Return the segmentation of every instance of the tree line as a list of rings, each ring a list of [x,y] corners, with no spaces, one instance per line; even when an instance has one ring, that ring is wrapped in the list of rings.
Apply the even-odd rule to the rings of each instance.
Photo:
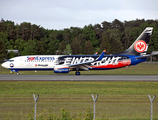
[[[34,54],[40,55],[69,54],[93,54],[96,52],[101,53],[105,48],[107,54],[114,54],[126,50],[140,34],[146,27],[153,27],[153,34],[150,41],[148,50],[149,54],[152,51],[158,51],[158,20],[150,20],[138,19],[130,21],[126,21],[122,22],[117,19],[111,22],[104,21],[104,22],[93,25],[92,24],[86,25],[82,28],[78,27],[72,27],[60,30],[51,30],[43,28],[39,25],[33,24],[26,22],[20,24],[16,24],[12,21],[1,19],[0,24],[0,60],[7,58],[15,57],[15,53],[7,53],[7,50],[16,49],[20,51],[20,55],[36,55]]]

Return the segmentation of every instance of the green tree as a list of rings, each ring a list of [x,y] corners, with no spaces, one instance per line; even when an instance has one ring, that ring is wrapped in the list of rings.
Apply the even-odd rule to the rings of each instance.
[[[158,51],[158,28],[155,28],[153,31],[153,36],[152,34],[151,39],[149,43],[150,44],[149,47],[148,52],[151,53],[153,51]]]
[[[100,50],[102,52],[100,49],[100,47],[96,47],[94,50],[94,53],[97,53],[95,52],[100,53]]]
[[[20,38],[19,35],[19,25],[17,23],[15,26],[15,39],[19,39]]]
[[[124,39],[125,37],[124,44],[124,48],[127,49],[131,44],[130,45],[132,38],[132,34],[131,36],[132,31],[130,27],[126,27],[124,33],[125,31],[125,35]]]
[[[44,55],[45,54],[44,45],[45,45],[44,42],[44,38],[41,38],[41,39],[37,41],[36,45],[37,49],[37,54],[40,55]]]
[[[64,51],[66,47],[66,43],[67,42],[63,41],[59,43],[58,50]]]
[[[113,29],[117,29],[121,32],[125,31],[124,30],[124,27],[122,22],[117,19],[115,19],[112,23],[112,27]]]
[[[58,54],[64,54],[64,50],[66,49],[66,43],[67,42],[63,41],[59,43],[58,50]]]
[[[94,54],[93,50],[94,50],[92,45],[90,41],[86,41],[88,42],[85,42],[85,54]]]
[[[37,54],[36,46],[36,42],[32,40],[27,40],[29,41],[25,43],[24,46],[25,46],[24,49],[21,53],[21,55],[33,55]]]
[[[71,45],[69,43],[66,47],[65,51],[64,49],[64,54],[67,55],[72,54],[72,52]]]
[[[98,43],[100,43],[102,38],[102,32],[103,32],[102,28],[100,24],[96,24],[95,26],[94,24],[94,29],[96,36],[96,37],[98,41]],[[95,46],[98,47],[98,46],[99,45]]]
[[[47,54],[52,55],[56,54],[57,49],[58,51],[59,40],[53,40],[49,42],[48,46],[48,50]]]
[[[106,50],[106,53],[110,54],[109,53],[111,52],[111,48],[108,38],[106,34],[106,32],[103,32],[102,36],[102,40],[100,46],[100,51],[101,49],[100,53],[101,52],[104,50]]]
[[[46,52],[45,54],[53,55],[57,53],[55,52],[59,49],[58,48],[60,41],[58,38],[62,39],[59,37],[61,37],[57,30],[54,30],[50,31],[50,32],[48,36],[48,37],[47,39],[47,34],[44,39],[45,43],[44,41],[45,45],[44,47]]]
[[[31,27],[31,23],[24,22],[20,24],[19,29],[19,34],[20,38],[26,41],[28,41],[30,38]]]
[[[16,49],[20,51],[20,52],[24,50],[25,41],[22,39],[18,39],[16,40],[15,40],[13,49]]]
[[[42,37],[41,40],[43,45],[41,46],[43,46],[43,50],[41,51],[43,51],[43,55],[48,55],[49,50],[49,46],[50,38],[49,40],[48,35],[45,35],[43,39]],[[38,49],[38,48],[37,47],[37,49]]]
[[[15,53],[12,51],[7,54],[7,59],[13,58],[13,57],[17,56],[17,53]]]
[[[111,46],[111,53],[114,54],[119,53],[117,52],[122,52],[123,50],[123,46],[121,40],[121,34],[119,30],[117,29],[108,29],[106,32],[107,36]]]
[[[105,21],[101,23],[103,27],[103,29],[102,27],[103,31],[106,31],[107,29],[111,29],[112,27],[111,23],[106,21]]]
[[[6,32],[2,33],[4,32],[0,32],[0,39],[5,43],[6,49],[13,49],[14,40],[13,42],[12,38],[9,42],[8,39],[8,34]]]
[[[15,40],[16,38],[15,28],[13,24],[8,24],[7,26],[8,40],[12,39]]]
[[[81,54],[82,49],[80,41],[76,38],[75,38],[72,43],[71,45],[73,53],[74,54]]]
[[[94,30],[92,25],[91,24],[89,25],[84,27],[83,30],[83,34],[87,35],[86,36],[86,40],[90,40],[90,41],[95,48],[97,46],[99,42],[96,37],[96,34]]]
[[[0,60],[2,60],[6,58],[6,46],[4,41],[0,39],[0,47],[1,45],[0,50]]]
[[[80,41],[81,45],[80,43],[81,47],[82,50],[81,53],[84,54],[84,48],[86,39],[86,35],[84,34],[78,34],[80,35],[76,38]]]
[[[8,34],[5,32],[0,32],[0,39],[6,43],[8,40]]]
[[[0,32],[4,32],[2,33],[6,32],[7,27],[5,23],[5,20],[3,19],[1,19],[0,24]]]
[[[82,33],[82,29],[78,27],[72,27],[70,28],[71,38],[71,42],[80,34]]]
[[[71,36],[70,29],[64,29],[63,37],[64,41],[68,44],[70,44],[70,38]]]
[[[105,21],[100,24],[96,24],[93,26],[92,24],[86,25],[82,28],[76,27],[71,27],[70,29],[58,30],[49,30],[39,26],[39,25],[24,22],[18,25],[18,24],[15,25],[13,21],[1,19],[0,24],[0,39],[5,43],[6,49],[17,49],[26,54],[30,54],[31,53],[26,51],[28,50],[29,52],[32,48],[29,49],[30,40],[34,41],[33,45],[35,45],[36,46],[32,46],[34,51],[30,52],[32,53],[41,54],[55,54],[55,53],[58,49],[59,48],[63,50],[63,52],[66,48],[66,44],[67,45],[70,44],[73,51],[73,54],[85,54],[83,53],[89,54],[85,52],[85,42],[90,41],[95,51],[101,50],[101,53],[103,48],[106,49],[108,53],[116,53],[122,50],[123,49],[127,49],[137,38],[143,30],[147,27],[154,27],[153,34],[152,34],[149,47],[148,52],[154,51],[158,49],[158,39],[157,34],[158,24],[158,20],[149,20],[139,19],[128,21],[126,21],[122,22],[117,19],[115,19],[111,22],[109,22]],[[107,41],[106,45],[104,42],[105,37],[105,33],[107,37]],[[65,41],[65,45],[60,45]],[[101,44],[104,43],[104,45]]]
[[[30,33],[30,39],[33,40],[39,37],[39,32],[40,28],[39,30],[40,25],[38,26],[34,24],[32,26],[31,24]]]
[[[133,27],[132,30],[131,34],[132,38],[130,42],[131,45],[138,37],[141,33],[143,31],[138,27]]]

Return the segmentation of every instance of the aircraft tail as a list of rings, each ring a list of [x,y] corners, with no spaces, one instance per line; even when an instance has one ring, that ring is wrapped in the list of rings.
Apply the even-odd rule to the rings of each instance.
[[[148,48],[150,37],[152,33],[153,29],[153,27],[147,27],[140,35],[130,47],[125,51],[121,53],[118,54],[121,55],[141,55],[146,54]]]

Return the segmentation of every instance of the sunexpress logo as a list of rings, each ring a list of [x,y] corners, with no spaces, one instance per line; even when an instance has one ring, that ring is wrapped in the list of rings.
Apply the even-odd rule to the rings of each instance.
[[[53,57],[37,57],[39,56],[33,57],[29,57],[28,55],[27,60],[30,61],[35,60],[39,60],[44,61],[45,60],[50,61],[51,59],[51,61],[56,59]]]

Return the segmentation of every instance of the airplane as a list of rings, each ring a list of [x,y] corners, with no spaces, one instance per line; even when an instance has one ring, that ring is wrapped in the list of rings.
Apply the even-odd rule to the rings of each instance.
[[[120,68],[138,64],[139,63],[144,62],[148,59],[147,58],[153,55],[157,55],[158,53],[157,51],[153,52],[150,54],[146,54],[149,44],[150,36],[151,36],[153,29],[152,27],[147,27],[134,42],[128,49],[123,52],[117,54],[111,55],[103,55],[105,54],[105,50],[102,52],[100,56],[96,54],[92,55],[34,55],[20,56],[12,58],[2,64],[3,67],[8,69],[12,72],[17,72],[17,75],[19,75],[18,71],[27,70],[36,70],[34,71],[43,70],[54,70],[54,73],[68,73],[71,71],[76,71],[75,73],[76,75],[80,75],[79,71],[84,70],[106,70]]]

